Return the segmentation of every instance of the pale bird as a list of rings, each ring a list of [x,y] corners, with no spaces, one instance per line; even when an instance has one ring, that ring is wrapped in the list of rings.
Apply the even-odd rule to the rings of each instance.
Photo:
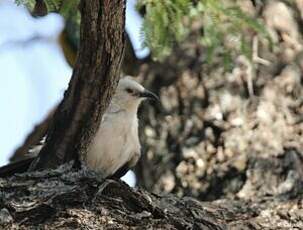
[[[141,154],[141,148],[138,135],[138,122],[137,113],[140,103],[145,99],[153,99],[158,100],[157,96],[129,77],[125,77],[120,80],[116,91],[108,108],[103,116],[100,126],[93,140],[88,149],[86,163],[89,168],[99,173],[104,177],[114,177],[119,178],[125,174],[129,169],[135,166]]]
[[[127,77],[120,79],[115,93],[109,106],[103,116],[97,132],[88,148],[88,152],[85,161],[86,166],[100,175],[104,178],[119,178],[126,174],[129,169],[135,166],[141,155],[141,147],[138,135],[138,121],[137,114],[138,108],[142,101],[146,99],[150,99],[159,100],[155,94],[145,89],[145,88],[130,77]],[[29,154],[31,157],[36,156],[42,148],[45,140],[45,137],[38,146],[33,147]],[[0,171],[0,176],[4,176],[9,175],[14,168],[9,165],[1,168]],[[18,162],[17,161],[16,166],[23,164]]]

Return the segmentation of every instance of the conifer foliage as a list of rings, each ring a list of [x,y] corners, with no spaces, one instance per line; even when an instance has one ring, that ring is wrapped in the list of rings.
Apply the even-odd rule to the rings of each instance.
[[[200,43],[205,47],[207,61],[211,62],[214,56],[219,56],[223,57],[227,64],[232,58],[234,53],[241,53],[245,55],[249,58],[251,57],[251,34],[262,37],[266,41],[272,43],[266,30],[261,21],[252,15],[240,8],[238,1],[230,0],[137,0],[137,10],[143,14],[144,22],[141,30],[142,44],[143,47],[148,47],[151,49],[153,58],[160,61],[169,55],[175,45],[185,39],[193,30],[193,26],[199,24],[197,31],[200,35]],[[79,24],[80,20],[77,10],[78,0],[65,1],[61,0],[41,0],[46,5],[48,12],[57,12],[61,14],[70,21],[71,19]],[[36,0],[16,0],[15,3],[26,5],[31,12],[36,5]]]

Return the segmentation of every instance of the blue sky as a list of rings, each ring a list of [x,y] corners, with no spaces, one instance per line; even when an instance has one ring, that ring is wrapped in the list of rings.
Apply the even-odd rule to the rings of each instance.
[[[57,104],[61,99],[69,81],[72,71],[66,62],[60,48],[57,43],[57,37],[64,26],[64,21],[58,14],[49,14],[45,17],[35,19],[21,6],[16,6],[11,0],[1,0],[0,5],[0,88],[0,104],[1,108],[0,115],[0,166],[7,163],[9,157],[17,147],[21,145],[29,132],[33,129],[34,125],[43,119],[51,108]],[[134,8],[135,0],[129,0],[127,5],[126,28],[129,34],[135,50],[136,54],[139,58],[145,57],[149,52],[148,48],[142,49],[140,39],[140,29],[142,22],[141,18]]]

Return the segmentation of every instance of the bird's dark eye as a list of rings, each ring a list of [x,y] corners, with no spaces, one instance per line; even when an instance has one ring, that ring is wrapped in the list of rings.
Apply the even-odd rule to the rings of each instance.
[[[130,88],[127,88],[126,91],[131,94],[135,93],[134,92],[134,90]]]

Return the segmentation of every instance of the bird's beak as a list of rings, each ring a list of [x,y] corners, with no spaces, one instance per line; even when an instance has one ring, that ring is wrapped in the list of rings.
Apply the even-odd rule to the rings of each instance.
[[[159,97],[155,94],[145,89],[144,91],[140,93],[140,97],[148,99],[154,100],[159,102],[160,101]]]

